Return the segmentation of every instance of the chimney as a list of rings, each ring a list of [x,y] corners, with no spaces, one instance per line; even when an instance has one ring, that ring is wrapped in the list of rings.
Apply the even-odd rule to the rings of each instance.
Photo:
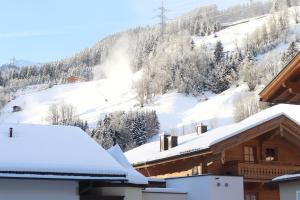
[[[171,136],[163,133],[160,137],[160,149],[161,153],[163,151],[165,151],[169,149],[168,143],[169,145],[168,138]]]
[[[168,139],[168,145],[169,149],[173,148],[177,146],[178,146],[178,137],[176,136],[169,136]]]
[[[203,133],[207,132],[208,128],[207,126],[202,124],[201,122],[199,126],[198,124],[196,127],[196,133],[199,135],[203,134]]]
[[[9,131],[9,137],[12,138],[13,136],[13,128],[10,128]]]
[[[164,134],[160,136],[160,150],[161,152],[164,151],[168,150],[177,146],[178,146],[178,138],[177,136],[173,136],[166,134]]]

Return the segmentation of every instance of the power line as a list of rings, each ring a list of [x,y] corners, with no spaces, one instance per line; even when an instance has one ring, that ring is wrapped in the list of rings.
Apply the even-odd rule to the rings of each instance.
[[[160,7],[157,9],[161,12],[160,13],[158,17],[160,18],[160,24],[161,34],[161,38],[164,39],[165,32],[166,32],[167,21],[166,12],[167,14],[167,9],[165,7],[164,0],[162,0],[161,3],[161,7]]]

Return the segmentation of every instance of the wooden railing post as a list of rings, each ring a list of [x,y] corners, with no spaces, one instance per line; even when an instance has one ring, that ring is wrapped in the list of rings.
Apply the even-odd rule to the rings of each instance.
[[[237,175],[244,176],[244,178],[251,179],[256,179],[261,180],[259,179],[266,180],[270,180],[278,176],[295,172],[300,171],[300,166],[283,165],[273,164],[259,164],[241,163],[237,163],[237,166],[236,171]],[[230,168],[234,169],[236,168],[232,167]]]

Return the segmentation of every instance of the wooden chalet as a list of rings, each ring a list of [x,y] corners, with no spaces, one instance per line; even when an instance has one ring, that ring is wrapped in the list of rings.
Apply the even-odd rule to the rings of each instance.
[[[137,170],[146,176],[152,177],[163,178],[198,175],[208,174],[217,175],[243,176],[244,180],[244,191],[246,200],[279,200],[279,192],[278,185],[271,184],[272,179],[281,175],[300,171],[300,120],[298,121],[286,114],[282,110],[295,110],[293,105],[280,105],[269,109],[235,125],[216,129],[197,136],[195,138],[179,142],[178,146],[168,150],[156,154],[153,159],[134,161],[132,162]],[[133,161],[135,156],[143,153],[138,150],[126,153],[129,160],[133,154]],[[275,110],[279,111],[267,117],[262,116]],[[199,144],[199,149],[195,148],[197,141]],[[201,148],[207,142],[207,148]],[[171,155],[176,149],[177,154]],[[166,156],[159,157],[160,154]],[[300,113],[300,108],[297,109]]]
[[[76,83],[81,81],[83,80],[79,77],[75,76],[71,76],[67,78],[66,79],[67,83]]]
[[[277,76],[272,80],[270,84],[266,86],[264,90],[260,93],[261,101],[265,102],[278,103],[287,103],[300,105],[300,51]]]

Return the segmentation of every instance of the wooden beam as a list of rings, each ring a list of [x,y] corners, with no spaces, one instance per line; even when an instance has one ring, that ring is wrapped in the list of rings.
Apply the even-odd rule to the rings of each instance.
[[[283,87],[287,89],[287,91],[291,94],[300,94],[300,81],[294,82],[287,82],[287,81],[283,83]]]
[[[300,79],[300,53],[298,53],[292,60],[267,86],[261,91],[260,96],[261,101],[270,102],[278,102],[277,98],[276,97],[282,93],[283,86],[284,82],[289,81],[299,81]],[[293,86],[291,92],[296,92],[297,94],[297,86],[295,89]]]
[[[135,169],[139,169],[148,168],[159,165],[168,164],[173,162],[182,161],[188,159],[189,159],[197,157],[201,157],[202,160],[203,158],[203,157],[208,155],[212,153],[212,151],[209,151],[209,150],[205,152],[198,152],[190,154],[183,155],[179,155],[175,157],[173,157],[165,158],[164,160],[150,161],[152,162],[136,165],[134,167]]]
[[[271,97],[275,100],[274,101],[281,103],[286,102],[288,102],[295,97],[295,94],[291,93],[286,89],[281,90],[284,92],[280,93],[280,95],[275,96]]]
[[[285,131],[292,135],[296,138],[300,140],[300,136],[299,133],[293,131],[288,127],[283,124],[281,125]]]
[[[260,136],[260,140],[262,144],[266,142],[265,141],[269,140],[280,134],[281,130],[282,129],[278,129],[276,130],[270,132],[270,133],[263,135]]]
[[[283,136],[284,139],[292,144],[297,147],[300,148],[300,144],[299,139],[298,137],[294,137],[294,135],[290,135],[292,134],[285,132],[287,131],[284,131]]]

